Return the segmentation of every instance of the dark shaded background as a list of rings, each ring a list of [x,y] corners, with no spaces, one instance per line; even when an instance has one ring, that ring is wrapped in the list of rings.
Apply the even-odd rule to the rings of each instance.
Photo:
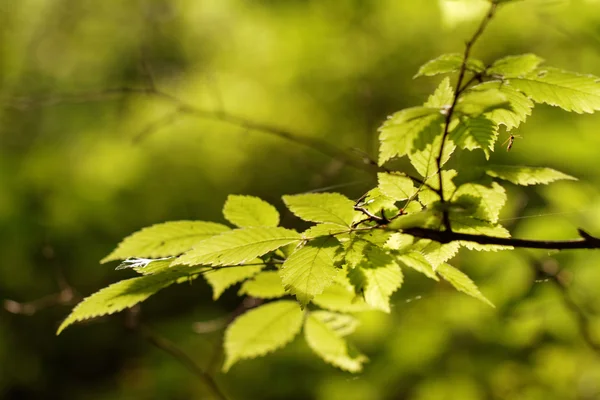
[[[223,220],[220,211],[228,193],[254,194],[282,207],[281,196],[340,185],[334,189],[356,199],[375,182],[373,175],[282,138],[219,121],[225,112],[330,142],[343,149],[357,148],[377,156],[377,127],[391,112],[423,102],[439,81],[431,78],[411,80],[419,65],[443,52],[459,52],[473,31],[483,2],[432,1],[186,0],[95,1],[89,0],[6,0],[0,3],[0,299],[25,302],[56,294],[68,284],[79,298],[132,274],[98,263],[124,236],[144,226],[175,219]],[[143,304],[140,319],[182,347],[193,359],[215,373],[217,380],[232,399],[600,399],[600,255],[593,250],[558,253],[520,250],[486,254],[461,253],[453,263],[468,272],[498,308],[492,309],[448,288],[409,274],[404,287],[395,296],[392,314],[368,313],[361,315],[362,325],[352,339],[371,359],[363,374],[353,376],[322,363],[301,340],[265,358],[241,362],[225,374],[220,374],[220,332],[194,334],[193,323],[229,315],[240,304],[234,289],[213,304],[209,287],[201,280],[167,289]],[[172,399],[209,398],[205,386],[179,364],[125,328],[126,313],[73,327],[57,338],[54,331],[72,306],[43,307],[43,300],[30,316],[0,310],[0,397],[7,399]],[[509,188],[510,201],[502,218],[516,237],[574,238],[577,226],[600,234],[599,116],[580,116],[541,106],[521,129],[510,154],[499,146],[491,162],[554,167],[581,180],[525,189]],[[505,6],[476,47],[474,55],[488,62],[505,55],[532,52],[544,57],[550,65],[600,75],[600,1],[526,1]],[[153,84],[160,91],[206,111],[205,119],[182,111],[171,99],[143,92]],[[483,163],[481,154],[463,154],[462,163]],[[535,270],[560,271],[560,285]],[[283,221],[290,226],[297,222],[287,214]]]

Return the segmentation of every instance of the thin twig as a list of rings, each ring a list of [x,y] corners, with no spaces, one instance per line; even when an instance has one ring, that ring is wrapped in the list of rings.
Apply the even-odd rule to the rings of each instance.
[[[489,10],[482,20],[478,28],[470,39],[466,44],[465,49],[452,103],[448,109],[445,116],[444,132],[443,133],[439,153],[436,158],[437,169],[439,182],[439,188],[438,193],[441,203],[445,203],[443,188],[442,165],[442,161],[445,143],[449,133],[449,128],[451,123],[455,108],[458,102],[460,95],[468,85],[462,86],[466,71],[468,61],[472,48],[482,34],[494,15],[497,8],[497,2],[492,2]],[[443,220],[444,226],[447,231],[451,231],[451,226],[448,211],[443,211]]]
[[[169,340],[157,334],[145,326],[139,325],[136,329],[149,343],[169,354],[183,365],[201,380],[212,392],[217,399],[222,400],[227,400],[227,398],[221,390],[211,375],[205,371],[191,358],[182,350]]]
[[[565,272],[561,270],[556,260],[552,259],[546,260],[546,262],[542,262],[536,259],[532,259],[531,262],[537,272],[550,279],[561,294],[562,299],[565,305],[575,317],[581,337],[591,350],[600,355],[600,343],[592,336],[592,323],[589,317],[583,309],[577,303],[570,294],[569,287],[569,279],[565,279]]]

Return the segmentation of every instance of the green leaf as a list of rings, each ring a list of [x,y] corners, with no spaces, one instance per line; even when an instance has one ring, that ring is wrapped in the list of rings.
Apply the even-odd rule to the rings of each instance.
[[[304,238],[310,239],[315,238],[321,236],[328,236],[350,231],[349,227],[331,223],[324,223],[315,225],[308,229],[302,234]]]
[[[255,228],[238,229],[210,238],[199,243],[193,249],[174,260],[173,265],[234,265],[244,263],[254,259],[288,244],[301,241],[303,237],[294,231],[277,227],[267,227]]]
[[[475,209],[471,216],[494,223],[498,223],[499,214],[507,199],[506,191],[502,186],[495,182],[492,182],[491,187],[484,186],[476,183],[467,183],[460,186],[454,194],[454,199],[460,199],[461,196],[474,196],[478,201]]]
[[[552,68],[541,69],[522,77],[511,78],[508,82],[511,86],[523,92],[536,102],[559,107],[567,111],[573,111],[579,113],[592,113],[600,108],[600,78],[590,75],[584,75]]]
[[[346,226],[350,226],[355,214],[353,201],[338,193],[310,193],[312,194],[290,195],[282,196],[286,205],[294,215],[306,221],[321,223],[331,223]]]
[[[439,282],[439,279],[436,274],[433,267],[421,253],[413,251],[397,256],[397,259],[405,265],[423,274],[429,278]]]
[[[325,361],[344,370],[351,372],[361,372],[363,364],[367,359],[365,356],[349,349],[347,343],[343,337],[344,335],[333,327],[331,321],[331,315],[336,315],[331,313],[317,311],[310,314],[306,321],[304,331],[306,340],[310,348]]]
[[[233,267],[217,267],[203,273],[204,277],[213,289],[213,300],[217,300],[224,291],[231,286],[239,282],[241,282],[259,273],[265,266],[261,259],[256,259],[245,265]]]
[[[380,145],[379,165],[383,165],[387,161],[394,157],[401,157],[413,151],[416,139],[425,131],[437,128],[443,119],[439,109],[422,107],[415,107],[415,108],[403,110],[390,117],[382,126],[379,130],[381,146]],[[427,133],[425,136],[429,137],[431,134]]]
[[[479,116],[471,118],[463,118],[460,122],[450,134],[450,139],[460,148],[469,150],[482,149],[487,159],[489,159],[490,153],[493,149],[498,136],[498,127],[493,121],[483,116]]]
[[[334,264],[336,253],[340,247],[339,241],[331,237],[324,237],[313,240],[305,246],[295,251],[284,263],[280,271],[280,275],[282,279],[285,289],[296,295],[299,302],[304,306],[316,295],[322,293],[325,288],[332,284],[333,280],[337,273],[337,270]]]
[[[257,274],[253,279],[245,281],[242,285],[237,295],[248,295],[257,298],[270,299],[284,296],[286,292],[284,288],[278,271],[265,271]]]
[[[378,173],[379,188],[385,195],[395,199],[396,200],[404,200],[410,198],[416,194],[417,190],[414,185],[412,180],[408,177],[404,175],[393,174],[389,173]]]
[[[385,247],[389,249],[396,250],[402,250],[410,246],[414,243],[414,237],[406,234],[403,234],[399,232],[395,232],[390,236],[389,240],[385,243]]]
[[[437,158],[439,154],[442,140],[442,136],[441,127],[438,126],[437,136],[430,141],[432,142],[422,146],[422,151],[418,149],[410,154],[409,155],[410,162],[420,175],[426,178],[437,175]],[[447,140],[444,149],[441,161],[441,167],[448,161],[456,146],[451,140]],[[421,146],[416,146],[420,148]]]
[[[517,166],[499,165],[485,167],[485,172],[492,177],[508,181],[514,184],[525,186],[539,184],[546,184],[560,180],[576,180],[578,179],[550,168],[538,167]]]
[[[343,247],[343,251],[341,252],[341,256],[346,264],[350,267],[353,268],[361,262],[365,256],[365,249],[369,246],[369,242],[361,238],[359,235],[353,234],[350,239],[342,243]]]
[[[233,224],[239,227],[256,227],[265,226],[276,227],[279,223],[279,213],[272,205],[257,197],[240,195],[229,195],[224,206],[223,213],[226,219]]]
[[[496,109],[486,113],[485,116],[494,122],[499,125],[502,124],[506,126],[507,132],[515,128],[516,128],[530,116],[534,105],[533,101],[531,100],[521,92],[500,81],[491,81],[475,86],[481,90],[494,89],[499,90],[506,98],[510,106],[510,109]]]
[[[439,265],[436,272],[444,279],[450,283],[455,289],[484,302],[494,308],[494,306],[479,290],[472,280],[464,273],[451,265],[444,263]]]
[[[359,265],[360,271],[364,277],[364,285],[362,289],[366,303],[375,308],[390,313],[390,298],[393,293],[400,288],[403,281],[403,277],[402,272],[399,266],[391,256],[380,249],[381,248],[373,247],[367,252],[367,258]]]
[[[501,109],[507,110],[511,110],[507,96],[500,90],[495,88],[489,88],[479,85],[471,88],[465,92],[460,98],[455,108],[457,112],[473,117],[479,116],[479,115]]]
[[[458,175],[456,170],[449,169],[447,170],[441,170],[443,189],[445,199],[451,199],[456,189],[453,179]],[[439,200],[439,195],[435,192],[431,190],[427,189],[428,190],[422,190],[419,195],[419,198],[423,204],[431,204],[432,200]],[[439,176],[436,174],[427,179],[426,183],[433,189],[438,190],[439,188]],[[428,193],[434,198],[432,199],[428,199],[424,196]]]
[[[379,187],[376,187],[368,192],[361,206],[368,210],[370,212],[375,214],[380,212],[382,210],[392,210],[396,209],[395,205],[396,201],[395,199],[386,195],[381,191]]]
[[[536,55],[534,54],[522,54],[524,55],[508,56],[500,59],[493,63],[491,67],[487,69],[486,73],[490,75],[500,75],[506,78],[516,77],[528,74],[536,69],[544,60]]]
[[[445,54],[440,56],[435,59],[429,61],[422,66],[420,68],[418,72],[414,77],[415,78],[422,76],[431,76],[458,71],[461,67],[463,60],[463,55],[456,53],[452,54]],[[486,68],[481,61],[474,59],[469,59],[467,63],[467,69],[471,71],[481,72]]]
[[[345,285],[335,281],[333,284],[325,289],[322,294],[315,296],[312,302],[313,303],[320,307],[334,311],[347,312],[358,312],[372,310],[370,306],[366,304],[363,298],[359,296],[356,296],[354,289],[351,285]]]
[[[454,99],[454,91],[450,85],[450,79],[447,77],[442,80],[442,81],[433,94],[429,97],[427,101],[424,105],[426,107],[438,108],[442,109],[448,107],[453,103]]]
[[[181,275],[177,273],[166,272],[123,280],[106,287],[86,298],[77,305],[66,319],[62,323],[57,331],[57,335],[61,333],[64,329],[75,322],[115,313],[131,307],[143,301],[160,290],[174,283]]]
[[[223,368],[224,372],[228,371],[233,364],[239,360],[253,358],[264,355],[284,346],[291,341],[300,331],[303,319],[303,313],[295,301],[281,300],[266,304],[251,310],[239,317],[227,328],[224,339],[225,361]]]
[[[452,242],[444,244],[427,239],[421,239],[415,244],[414,249],[423,255],[435,271],[443,263],[455,256],[460,246],[459,242]]]
[[[229,230],[227,226],[217,223],[198,221],[174,221],[154,225],[143,229],[125,238],[112,253],[111,253],[100,261],[104,263],[115,260],[121,260],[129,258],[156,258],[179,255],[191,249],[194,245],[203,240],[222,233]]]

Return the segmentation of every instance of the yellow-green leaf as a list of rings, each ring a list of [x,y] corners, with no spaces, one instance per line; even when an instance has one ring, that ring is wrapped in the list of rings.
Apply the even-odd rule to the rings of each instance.
[[[455,289],[484,302],[494,308],[494,306],[479,290],[475,284],[466,274],[454,267],[446,263],[442,263],[437,267],[437,272],[442,278],[450,283]]]
[[[173,265],[234,265],[247,262],[288,244],[301,241],[301,235],[294,231],[277,227],[252,227],[233,230],[210,238],[199,243],[190,251],[174,260]]]
[[[233,224],[239,227],[256,227],[265,226],[276,227],[279,223],[279,213],[272,205],[257,197],[240,195],[229,195],[224,206],[223,213],[226,219]]]
[[[259,273],[251,279],[244,282],[238,293],[240,295],[246,295],[258,298],[270,299],[284,296],[286,293],[280,276],[278,271],[264,271]]]
[[[151,226],[134,233],[123,240],[113,252],[101,260],[102,263],[115,260],[121,260],[129,258],[156,258],[179,255],[189,250],[197,243],[210,237],[220,234],[229,230],[227,226],[218,223],[199,221],[172,221]]]
[[[346,226],[351,224],[355,214],[353,201],[338,193],[309,193],[311,194],[291,195],[282,196],[286,205],[294,215],[306,221],[321,223],[331,223]]]
[[[331,327],[326,320],[330,313],[314,312],[309,315],[306,321],[304,331],[306,340],[311,349],[325,361],[337,367],[350,372],[361,372],[363,364],[367,359],[365,356],[350,349],[346,341],[340,333]]]
[[[293,340],[300,330],[302,325],[303,313],[295,301],[282,300],[266,304],[251,310],[237,318],[226,330],[224,340],[225,360],[223,371],[228,371],[233,364],[239,360],[253,358],[264,355],[284,346]]]

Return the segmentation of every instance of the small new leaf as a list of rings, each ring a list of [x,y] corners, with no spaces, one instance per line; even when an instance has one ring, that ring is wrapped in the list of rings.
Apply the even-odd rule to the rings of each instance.
[[[292,213],[305,221],[321,223],[330,223],[349,227],[352,222],[355,212],[353,208],[354,202],[346,197],[338,193],[310,193],[312,194],[290,195],[283,196],[283,200]]]
[[[440,56],[435,59],[429,61],[422,66],[420,68],[418,72],[414,77],[415,78],[422,76],[431,76],[458,71],[461,67],[463,60],[463,55],[456,53],[451,54],[445,54]],[[481,61],[474,59],[469,59],[467,62],[467,69],[473,72],[482,72],[485,67]]]
[[[304,306],[316,295],[322,293],[325,288],[332,284],[337,272],[335,265],[336,252],[340,249],[340,245],[337,239],[330,237],[324,237],[313,240],[303,247],[295,251],[284,263],[280,271],[280,275],[283,283],[286,289],[296,296],[301,305]]]
[[[306,321],[304,331],[306,340],[311,349],[325,361],[341,369],[351,372],[361,372],[363,364],[367,359],[365,356],[349,349],[347,342],[343,337],[343,334],[333,328],[329,320],[331,313],[321,312],[317,311],[309,315]]]
[[[257,228],[253,227],[233,230],[200,242],[193,249],[174,260],[173,265],[234,265],[244,263],[254,259],[288,244],[301,241],[303,237],[294,231],[277,227],[265,227]]]
[[[492,177],[508,181],[514,184],[525,186],[539,184],[546,184],[560,180],[578,180],[576,178],[550,168],[540,167],[514,166],[502,165],[487,166],[485,169],[486,174]]]
[[[427,101],[424,105],[426,107],[438,108],[442,109],[449,106],[453,103],[454,97],[454,91],[450,85],[450,79],[447,77],[442,80],[442,81],[436,89],[434,93],[429,97]]]
[[[253,279],[245,281],[242,285],[237,295],[248,295],[257,298],[270,299],[284,296],[286,292],[284,288],[278,271],[264,271],[257,274]]]
[[[495,307],[479,290],[472,280],[464,273],[451,265],[444,263],[439,265],[436,272],[445,280],[451,284],[454,288],[487,304],[492,307]]]
[[[405,265],[423,274],[429,278],[439,282],[439,279],[436,274],[432,266],[422,254],[414,251],[404,254],[398,256],[397,259]]]
[[[226,219],[233,224],[239,227],[259,227],[263,226],[276,227],[279,223],[279,213],[272,205],[257,197],[240,195],[229,195],[224,206],[223,213]]]
[[[194,245],[203,240],[216,235],[220,234],[229,230],[227,226],[218,223],[199,221],[172,221],[151,226],[134,233],[123,240],[113,252],[101,260],[101,264],[115,260],[122,260],[130,258],[158,258],[172,256],[177,256],[191,249]]]
[[[251,310],[239,317],[227,328],[224,339],[225,361],[223,368],[224,372],[228,371],[233,364],[242,359],[254,358],[266,354],[284,346],[291,341],[299,332],[302,326],[303,312],[295,301],[279,300]]]

